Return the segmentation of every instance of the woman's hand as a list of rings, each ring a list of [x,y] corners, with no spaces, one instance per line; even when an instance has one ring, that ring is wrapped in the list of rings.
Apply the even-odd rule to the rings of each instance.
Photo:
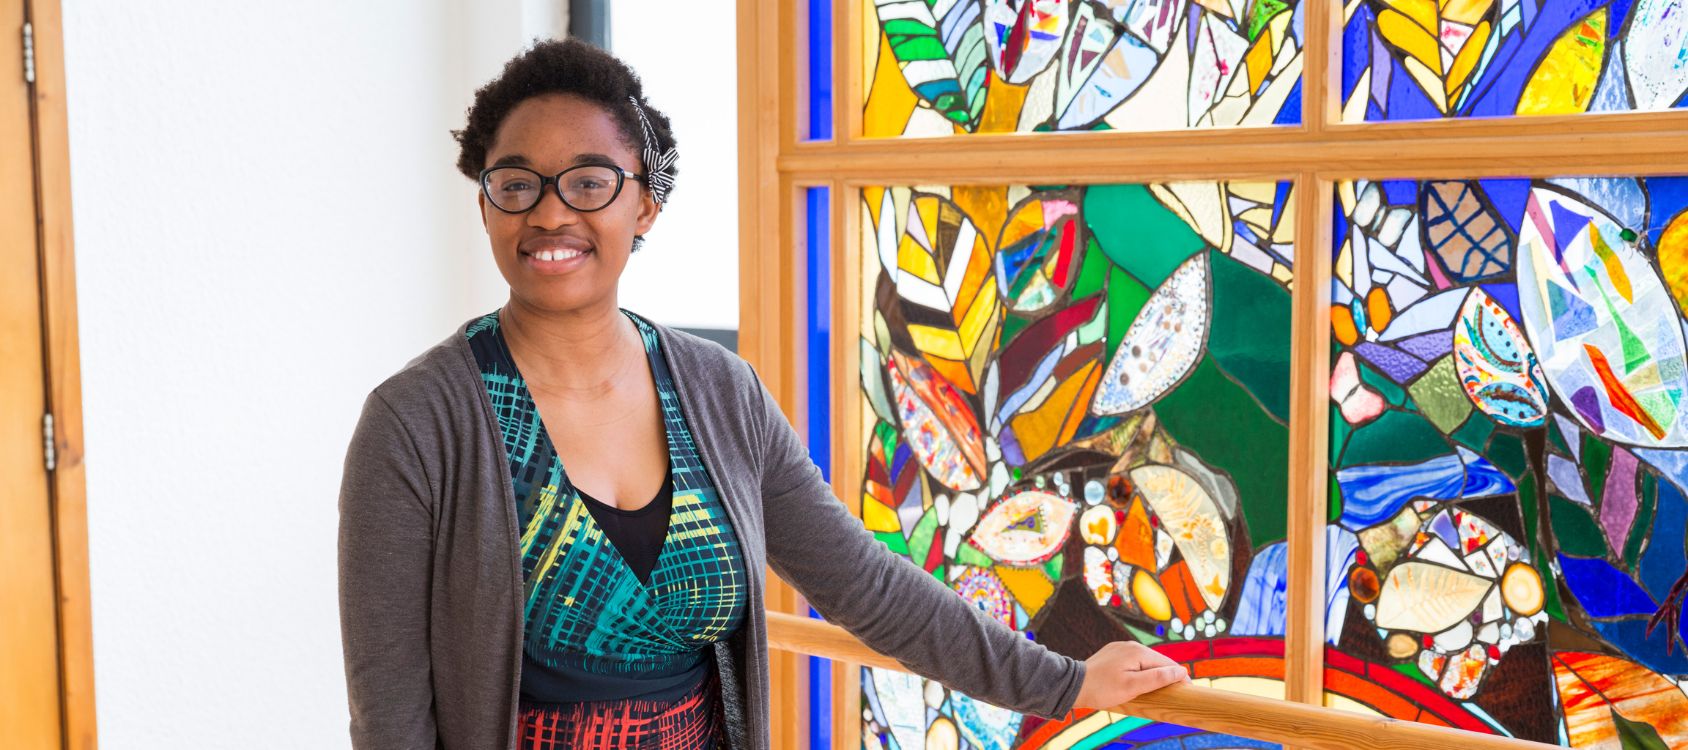
[[[1086,673],[1074,708],[1109,708],[1129,701],[1143,694],[1174,683],[1190,681],[1187,670],[1169,658],[1139,643],[1125,642],[1111,642],[1086,660]]]

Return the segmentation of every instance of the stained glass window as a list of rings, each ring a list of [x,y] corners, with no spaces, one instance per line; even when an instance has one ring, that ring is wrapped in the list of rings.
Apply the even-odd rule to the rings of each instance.
[[[1294,192],[1288,182],[1207,182],[1142,185],[869,187],[860,191],[860,383],[861,517],[879,539],[999,621],[1054,650],[1082,660],[1111,640],[1139,640],[1189,666],[1198,684],[1278,698],[1284,697],[1289,372]],[[912,675],[864,668],[861,685],[864,747],[871,749],[1109,747],[1163,750],[1270,745],[1090,710],[1050,722],[996,708]]]
[[[1511,179],[1341,183],[1338,187],[1332,319],[1329,638],[1326,678],[1329,705],[1578,747],[1663,748],[1688,743],[1688,699],[1677,682],[1688,675],[1688,621],[1680,616],[1688,580],[1683,531],[1688,520],[1688,374],[1681,309],[1688,295],[1688,177],[1529,180]],[[1645,28],[1644,0],[1631,9],[1627,29]]]
[[[863,135],[871,137],[1080,130],[1160,130],[1196,127],[1263,126],[1300,123],[1303,13],[1292,0],[876,0],[863,4]]]
[[[1344,5],[1342,77],[1343,121],[1406,120],[1448,117],[1568,114],[1668,109],[1688,105],[1683,96],[1688,90],[1688,6],[1681,0],[1353,0]]]

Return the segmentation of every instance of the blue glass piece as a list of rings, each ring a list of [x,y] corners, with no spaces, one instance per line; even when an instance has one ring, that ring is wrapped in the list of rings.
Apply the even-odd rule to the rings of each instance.
[[[955,717],[961,731],[962,736],[981,750],[1011,750],[1018,735],[1022,717],[1018,714],[1010,714],[1012,720],[998,724],[986,721],[972,698],[957,692],[951,692],[951,697],[954,707]]]
[[[1684,550],[1685,526],[1688,526],[1688,504],[1681,491],[1669,482],[1659,482],[1657,488],[1657,500],[1651,535],[1645,552],[1637,563],[1638,575],[1645,588],[1657,599],[1663,599],[1688,566],[1688,559]]]
[[[830,211],[830,187],[813,187],[806,190],[807,229],[807,249],[805,266],[807,307],[806,314],[807,384],[807,435],[811,458],[830,482],[831,438],[830,336],[832,312],[831,296]]]
[[[1617,39],[1623,30],[1634,0],[1612,0],[1610,7],[1610,14],[1608,22],[1609,39]]]
[[[1325,629],[1326,641],[1333,646],[1338,646],[1349,607],[1350,590],[1348,584],[1348,574],[1360,545],[1357,535],[1338,525],[1328,524],[1326,528],[1327,543],[1326,588],[1327,595]]]
[[[1410,120],[1438,119],[1442,117],[1442,113],[1420,88],[1414,78],[1397,69],[1391,77],[1388,106],[1388,119],[1393,121]]]
[[[1482,77],[1474,83],[1471,90],[1463,97],[1461,116],[1474,116],[1487,109],[1505,109],[1504,116],[1511,116],[1516,103],[1516,94],[1511,105],[1496,104],[1482,98],[1482,94],[1501,76],[1498,72],[1518,49],[1526,32],[1520,29],[1516,29],[1501,40],[1496,52],[1487,64],[1483,65]],[[1526,19],[1532,17],[1533,13],[1531,0],[1521,0],[1521,5],[1525,10]],[[1527,19],[1521,28],[1527,28],[1529,24]]]
[[[1430,530],[1450,548],[1456,550],[1460,548],[1458,533],[1448,513],[1444,511],[1437,514],[1430,523]]]
[[[915,88],[921,97],[927,101],[935,101],[941,96],[947,93],[961,93],[962,91],[958,82],[954,79],[943,79],[938,81],[928,82]]]
[[[1654,247],[1658,245],[1663,230],[1676,215],[1688,208],[1688,177],[1680,176],[1654,177],[1646,179],[1646,185],[1651,205],[1648,232]]]
[[[1486,284],[1480,286],[1489,296],[1512,316],[1515,322],[1523,321],[1517,289],[1515,284]]]
[[[1287,198],[1293,185],[1293,181],[1285,180],[1277,183],[1272,210],[1272,225],[1276,227],[1282,215],[1287,203]]]
[[[1292,34],[1297,43],[1297,49],[1301,48],[1305,46],[1304,18],[1304,5],[1298,2],[1293,12],[1291,26]],[[1195,9],[1192,7],[1192,15]]]
[[[1369,100],[1367,106],[1367,111],[1365,116],[1365,120],[1370,121],[1382,121],[1388,119],[1383,110],[1379,108],[1376,100]]]
[[[1393,206],[1410,206],[1416,203],[1418,187],[1416,182],[1407,180],[1386,180],[1379,183],[1389,204]]]
[[[1134,730],[1118,738],[1119,741],[1146,742],[1172,737],[1198,733],[1203,730],[1167,723],[1155,723]]]
[[[1302,121],[1302,89],[1301,80],[1297,79],[1273,121],[1273,125],[1299,125]]]
[[[873,720],[882,727],[889,726],[885,713],[877,696],[875,687],[869,668],[863,666],[860,670],[860,683],[863,696],[866,701],[873,716]]]
[[[1282,745],[1252,739],[1220,734],[1208,734],[1187,737],[1182,740],[1185,750],[1281,750]]]
[[[1595,93],[1587,111],[1592,113],[1627,111],[1631,109],[1629,92],[1624,65],[1608,65],[1598,80]],[[1622,41],[1612,42],[1609,60],[1622,61]],[[1613,27],[1615,33],[1619,28]]]
[[[1053,236],[1045,230],[1039,230],[1000,252],[997,257],[1005,272],[1006,280],[1011,283],[1034,261],[1040,259],[1044,256],[1047,244],[1052,244]]]
[[[1636,661],[1660,674],[1688,674],[1688,650],[1679,642],[1670,647],[1671,635],[1662,623],[1654,629],[1650,637],[1646,634],[1647,622],[1644,618],[1612,622],[1594,622],[1594,626],[1603,637]],[[1688,629],[1688,618],[1682,618],[1683,629]],[[1688,640],[1680,630],[1677,637]]]
[[[1276,542],[1257,551],[1250,565],[1231,630],[1231,635],[1248,636],[1280,636],[1285,633],[1287,618],[1287,545],[1283,542]]]
[[[1339,258],[1342,247],[1346,239],[1348,230],[1348,219],[1341,210],[1336,210],[1331,212],[1333,218],[1331,251],[1333,261]],[[1342,206],[1339,196],[1334,203],[1338,207]]]
[[[1374,16],[1369,7],[1362,5],[1353,15],[1344,29],[1343,37],[1342,82],[1342,102],[1348,102],[1361,76],[1371,61],[1371,49],[1370,45],[1371,29]]]
[[[1578,234],[1587,229],[1591,222],[1589,218],[1565,208],[1560,201],[1555,200],[1548,201],[1553,225],[1554,240],[1561,255],[1571,244]]]
[[[1489,200],[1499,214],[1511,227],[1514,233],[1520,232],[1526,212],[1531,183],[1529,179],[1484,179],[1478,181]]]
[[[1514,52],[1507,54],[1507,45],[1503,44],[1491,63],[1490,69],[1498,73],[1482,83],[1487,87],[1479,96],[1470,113],[1474,116],[1514,116],[1522,90],[1535,71],[1536,63],[1551,44],[1575,22],[1605,3],[1608,0],[1546,0],[1532,20],[1529,1],[1525,0],[1525,18],[1529,28]]]
[[[1659,606],[1635,581],[1603,559],[1571,557],[1559,552],[1558,558],[1565,582],[1589,616],[1599,618],[1638,614],[1651,616]]]
[[[808,140],[831,140],[833,130],[832,109],[832,0],[808,0],[808,115],[809,125]]]
[[[1485,458],[1465,447],[1458,445],[1457,450],[1464,462],[1466,475],[1461,494],[1465,499],[1517,492],[1517,488],[1506,474]]]
[[[1565,188],[1586,204],[1597,207],[1609,214],[1620,226],[1638,230],[1646,224],[1647,199],[1638,180],[1631,178],[1582,178],[1550,178],[1549,183]]]
[[[905,464],[912,456],[912,452],[908,443],[899,443],[893,456],[890,467],[891,472],[889,478],[893,479],[902,472]]]
[[[1458,455],[1451,454],[1410,465],[1367,465],[1350,467],[1337,472],[1337,480],[1343,495],[1343,514],[1339,522],[1349,530],[1358,531],[1392,517],[1408,502],[1416,498],[1451,500],[1459,498],[1465,484],[1465,468]]]
[[[1250,244],[1258,244],[1259,240],[1249,228],[1245,222],[1238,220],[1233,223],[1233,228],[1237,235]]]

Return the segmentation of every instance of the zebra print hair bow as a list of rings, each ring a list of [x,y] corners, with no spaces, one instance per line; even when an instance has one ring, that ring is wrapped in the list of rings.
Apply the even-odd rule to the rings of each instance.
[[[654,200],[658,203],[665,203],[668,194],[672,189],[675,177],[673,173],[674,164],[677,159],[677,148],[672,147],[662,152],[657,151],[658,139],[637,98],[630,95],[629,98],[638,114],[642,128],[644,143],[642,156],[646,169],[646,184],[652,192]]]

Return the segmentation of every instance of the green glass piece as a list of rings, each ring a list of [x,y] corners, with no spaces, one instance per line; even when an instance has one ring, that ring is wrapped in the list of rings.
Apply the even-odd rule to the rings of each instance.
[[[1022,475],[1022,471],[1020,467],[1015,467],[1011,469],[1011,479],[1015,482],[1020,481]]]
[[[1671,750],[1656,728],[1645,722],[1628,720],[1609,705],[1607,706],[1621,746],[1621,750]]]
[[[946,58],[946,53],[941,42],[934,36],[923,36],[907,36],[891,42],[892,49],[896,57],[902,61],[933,60]]]
[[[928,508],[914,527],[908,539],[911,559],[918,565],[923,567],[928,558],[932,546],[936,540],[936,535],[938,524],[935,508]]]
[[[1584,434],[1581,463],[1589,483],[1590,496],[1596,508],[1600,504],[1609,467],[1611,449],[1608,445],[1594,437],[1590,432]]]
[[[1005,349],[1017,334],[1029,325],[1030,321],[1017,315],[1010,314],[1005,316],[999,339],[1000,348]]]
[[[1531,540],[1537,539],[1537,520],[1540,500],[1534,474],[1526,474],[1518,481],[1519,491],[1519,503],[1524,523],[1526,537]]]
[[[1277,419],[1288,423],[1291,334],[1291,295],[1271,278],[1245,266],[1229,256],[1214,251],[1209,253],[1212,283],[1212,305],[1208,343],[1208,350],[1222,370],[1246,389]],[[1460,401],[1470,406],[1461,389]]]
[[[1495,422],[1478,410],[1466,421],[1465,425],[1452,435],[1456,441],[1479,453],[1486,452],[1487,442],[1495,427]]]
[[[1524,477],[1530,469],[1524,444],[1519,437],[1506,433],[1496,433],[1491,437],[1489,448],[1485,455],[1489,460],[1513,478]]]
[[[1560,450],[1564,455],[1569,456],[1573,454],[1562,433],[1557,419],[1547,419],[1549,442]]]
[[[1340,486],[1336,479],[1334,473],[1328,473],[1327,480],[1328,495],[1327,502],[1327,522],[1334,523],[1339,520],[1342,514],[1344,505]]]
[[[1166,641],[1166,639],[1156,636],[1151,633],[1138,628],[1128,623],[1121,623],[1132,637],[1137,641],[1146,645],[1152,646]]]
[[[1656,391],[1635,396],[1641,407],[1661,425],[1670,425],[1675,421],[1677,406],[1676,400],[1680,398],[1681,390],[1670,389],[1666,391]]]
[[[1088,241],[1077,279],[1073,284],[1072,298],[1078,300],[1102,290],[1110,266],[1106,256],[1092,236]]]
[[[1624,241],[1633,243],[1637,240],[1638,234],[1633,230],[1628,228],[1624,228],[1620,231],[1620,235]]]
[[[1409,388],[1413,401],[1419,408],[1420,412],[1439,430],[1445,434],[1450,434],[1460,427],[1473,410],[1471,401],[1460,382],[1451,354],[1440,359]]]
[[[1107,345],[1104,351],[1104,357],[1111,358],[1125,334],[1151,294],[1151,289],[1117,266],[1110,266],[1108,273],[1108,326]]]
[[[1633,527],[1636,531],[1630,534],[1628,541],[1623,552],[1625,570],[1634,571],[1641,552],[1643,540],[1647,535],[1644,530],[1652,528],[1653,515],[1656,510],[1657,481],[1654,475],[1643,470],[1641,474],[1637,513]]]
[[[1568,622],[1560,599],[1558,583],[1548,565],[1546,556],[1542,554],[1538,543],[1531,541],[1532,558],[1539,574],[1545,583],[1544,588],[1545,599],[1544,608],[1551,618],[1555,618],[1562,622]]]
[[[1042,565],[1045,574],[1052,582],[1060,582],[1064,564],[1064,553],[1058,553]]]
[[[1252,543],[1257,548],[1286,536],[1289,437],[1287,428],[1264,411],[1248,392],[1224,375],[1209,357],[1204,357],[1182,384],[1163,396],[1152,409],[1176,442],[1196,453],[1202,460],[1227,472],[1237,484]]]
[[[1557,496],[1550,496],[1550,504],[1554,537],[1560,550],[1565,553],[1585,557],[1605,557],[1608,551],[1601,529],[1584,506]]]
[[[1391,668],[1411,678],[1430,686],[1435,687],[1436,683],[1433,679],[1425,675],[1420,671],[1415,662],[1410,662],[1405,664],[1393,665]]]
[[[1449,447],[1439,431],[1420,415],[1402,411],[1387,410],[1374,421],[1355,430],[1342,457],[1342,466],[1385,462],[1414,463],[1449,453]]]
[[[1256,40],[1274,17],[1288,8],[1288,4],[1282,0],[1254,0],[1250,5],[1245,17],[1247,21],[1247,36],[1250,41]]]
[[[1093,233],[1110,259],[1150,287],[1158,287],[1182,263],[1205,246],[1205,242],[1178,215],[1161,204],[1145,185],[1095,185],[1086,190],[1082,210]]]
[[[931,573],[934,577],[937,580],[941,583],[946,580],[947,567],[940,563]]]
[[[875,428],[876,437],[880,440],[885,459],[889,463],[894,458],[897,436],[896,428],[887,422],[879,421]],[[890,468],[888,464],[887,471]]]
[[[1353,428],[1343,417],[1339,407],[1333,403],[1330,410],[1329,422],[1331,434],[1328,461],[1332,468],[1338,466],[1342,451]]]
[[[1127,717],[1115,721],[1099,729],[1070,746],[1070,750],[1094,750],[1110,743],[1117,738],[1129,731],[1151,724],[1151,720],[1138,717]]]
[[[1362,381],[1376,390],[1393,406],[1402,406],[1406,400],[1406,391],[1392,380],[1378,372],[1367,364],[1359,363],[1358,370]]]
[[[908,556],[909,552],[907,541],[900,532],[875,532],[874,536],[888,547],[891,551],[900,555]]]
[[[992,567],[996,563],[971,544],[964,542],[958,546],[956,558],[958,564],[982,567]]]

